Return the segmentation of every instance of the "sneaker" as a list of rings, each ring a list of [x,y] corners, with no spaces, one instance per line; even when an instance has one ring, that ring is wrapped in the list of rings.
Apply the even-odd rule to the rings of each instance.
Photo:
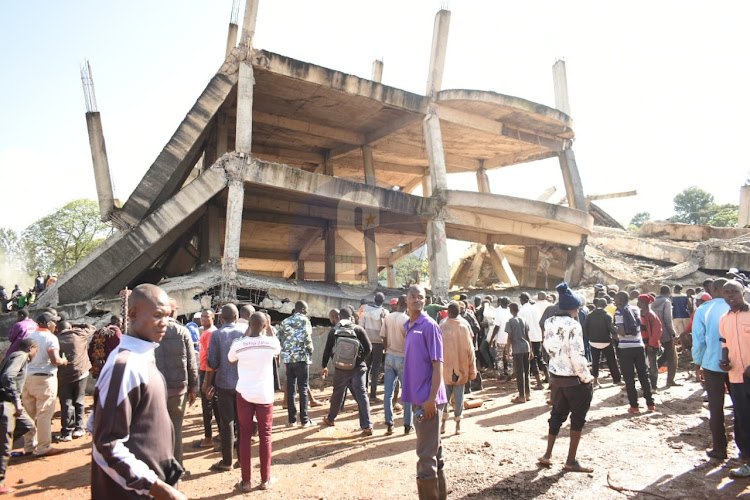
[[[737,478],[746,478],[750,477],[750,465],[746,464],[739,468],[731,470],[730,472],[730,476]]]
[[[85,435],[85,431],[82,429],[77,429],[73,431],[72,436],[75,439],[82,437]]]
[[[261,483],[260,488],[262,490],[270,490],[277,481],[277,478],[273,477],[271,477],[265,482]]]
[[[678,387],[682,386],[682,384],[677,382],[672,381],[674,382],[669,382],[667,383],[667,387]]]
[[[387,425],[386,435],[392,435],[393,433],[393,425],[394,424],[390,423],[385,424]]]
[[[365,437],[372,436],[373,432],[373,430],[371,427],[369,428],[362,429],[361,436]]]
[[[405,426],[404,427],[404,434],[406,435],[410,434],[413,428],[411,425],[407,425]]]
[[[286,425],[287,428],[292,428],[296,426],[298,424],[295,422],[288,422]]]
[[[68,434],[69,435],[61,435],[57,438],[57,442],[68,442],[72,441],[72,436]]]
[[[651,413],[654,412],[655,412],[655,405],[650,405],[649,407],[648,405],[647,412]]]
[[[311,419],[306,422],[302,424],[301,423],[301,427],[313,427],[315,424],[313,420]]]

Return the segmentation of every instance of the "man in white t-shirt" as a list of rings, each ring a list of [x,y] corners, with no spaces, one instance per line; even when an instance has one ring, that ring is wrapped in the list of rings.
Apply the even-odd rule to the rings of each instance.
[[[490,344],[495,346],[496,369],[498,374],[497,381],[501,381],[500,371],[501,363],[503,368],[503,374],[506,382],[511,380],[513,371],[513,362],[507,344],[508,334],[505,330],[506,323],[512,316],[508,308],[510,301],[508,297],[502,297],[498,299],[499,306],[495,311],[494,327],[492,335],[490,339]]]
[[[274,335],[260,335],[264,331],[273,332],[265,329],[266,317],[263,313],[256,312],[250,316],[248,329],[244,336],[233,342],[228,353],[229,363],[238,363],[238,380],[236,388],[237,407],[240,429],[239,451],[242,481],[239,486],[243,492],[251,491],[251,438],[255,430],[254,418],[256,416],[260,440],[259,445],[261,480],[261,489],[269,489],[276,479],[270,477],[271,455],[271,433],[273,421],[274,382],[272,365],[274,358],[281,350],[279,341]]]

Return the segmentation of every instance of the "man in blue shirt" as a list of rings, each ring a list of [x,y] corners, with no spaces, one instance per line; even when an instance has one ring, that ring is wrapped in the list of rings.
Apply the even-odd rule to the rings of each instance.
[[[693,322],[692,333],[693,338],[692,355],[696,368],[696,376],[699,381],[704,380],[704,386],[707,392],[710,415],[709,421],[712,437],[713,446],[711,450],[707,451],[707,455],[712,458],[723,460],[727,458],[727,444],[724,421],[724,410],[725,388],[728,383],[728,375],[719,366],[722,346],[720,342],[719,320],[730,308],[723,297],[723,287],[727,280],[723,279],[713,281],[711,293],[713,299],[703,304],[696,310]]]

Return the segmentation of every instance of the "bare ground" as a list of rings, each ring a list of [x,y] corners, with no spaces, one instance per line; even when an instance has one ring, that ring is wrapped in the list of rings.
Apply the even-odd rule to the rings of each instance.
[[[701,387],[683,372],[677,377],[682,386],[663,390],[656,395],[657,413],[629,416],[625,392],[602,376],[604,387],[596,391],[579,451],[580,461],[595,468],[592,474],[563,473],[562,466],[567,452],[568,432],[567,423],[559,437],[551,468],[541,468],[535,463],[545,448],[549,407],[545,402],[546,391],[534,391],[531,403],[512,405],[515,383],[486,382],[481,394],[486,400],[482,407],[464,412],[463,435],[453,435],[454,422],[448,421],[444,444],[450,498],[481,499],[489,498],[616,499],[629,498],[708,499],[750,496],[750,481],[730,479],[728,469],[739,466],[737,459],[722,463],[708,460],[703,452],[710,443],[708,412],[703,403]],[[281,395],[277,393],[274,420],[272,475],[279,479],[273,490],[247,492],[246,497],[277,499],[383,499],[416,498],[414,434],[404,436],[399,415],[395,435],[386,437],[382,404],[374,407],[375,434],[368,438],[359,437],[356,406],[350,399],[335,428],[286,428],[286,411],[281,408]],[[17,489],[13,496],[31,498],[90,498],[90,436],[56,445],[64,452],[56,456],[36,459],[12,458],[6,484]],[[180,485],[190,499],[222,499],[241,495],[234,488],[240,477],[239,470],[223,473],[209,472],[209,466],[220,458],[217,452],[193,449],[190,443],[203,436],[199,403],[187,411],[185,426],[185,465],[193,474]],[[319,423],[328,410],[326,405],[311,410],[312,417]],[[259,484],[256,443],[252,450],[254,459],[253,484]],[[328,398],[331,387],[315,391],[317,398]],[[727,414],[727,429],[731,431],[731,409]],[[617,491],[613,488],[625,488],[643,492]],[[732,443],[729,456],[738,455]]]

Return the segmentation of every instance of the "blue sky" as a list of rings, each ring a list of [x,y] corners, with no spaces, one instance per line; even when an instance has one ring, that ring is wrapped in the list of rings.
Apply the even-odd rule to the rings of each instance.
[[[739,203],[739,190],[750,170],[744,155],[748,134],[750,71],[746,62],[750,41],[746,34],[747,5],[742,2],[567,2],[454,0],[443,87],[491,90],[554,106],[551,68],[556,58],[565,57],[576,137],[574,149],[587,195],[638,189],[637,197],[599,202],[601,206],[624,224],[638,211],[650,211],[656,219],[671,216],[673,196],[690,185],[699,185],[722,203]],[[0,79],[0,174],[0,196],[7,213],[1,225],[20,229],[71,200],[96,196],[85,124],[79,65],[87,57],[91,62],[116,194],[124,202],[222,62],[232,0],[177,0],[113,2],[75,1],[4,1],[0,4],[0,40],[4,78]],[[434,14],[443,3],[437,0],[325,1],[261,0],[255,46],[368,78],[374,58],[384,58],[383,84],[424,93]],[[490,172],[493,192],[534,198],[552,185],[559,190],[552,200],[562,198],[564,190],[556,159]],[[451,183],[464,189],[476,189],[474,175],[458,175]]]

